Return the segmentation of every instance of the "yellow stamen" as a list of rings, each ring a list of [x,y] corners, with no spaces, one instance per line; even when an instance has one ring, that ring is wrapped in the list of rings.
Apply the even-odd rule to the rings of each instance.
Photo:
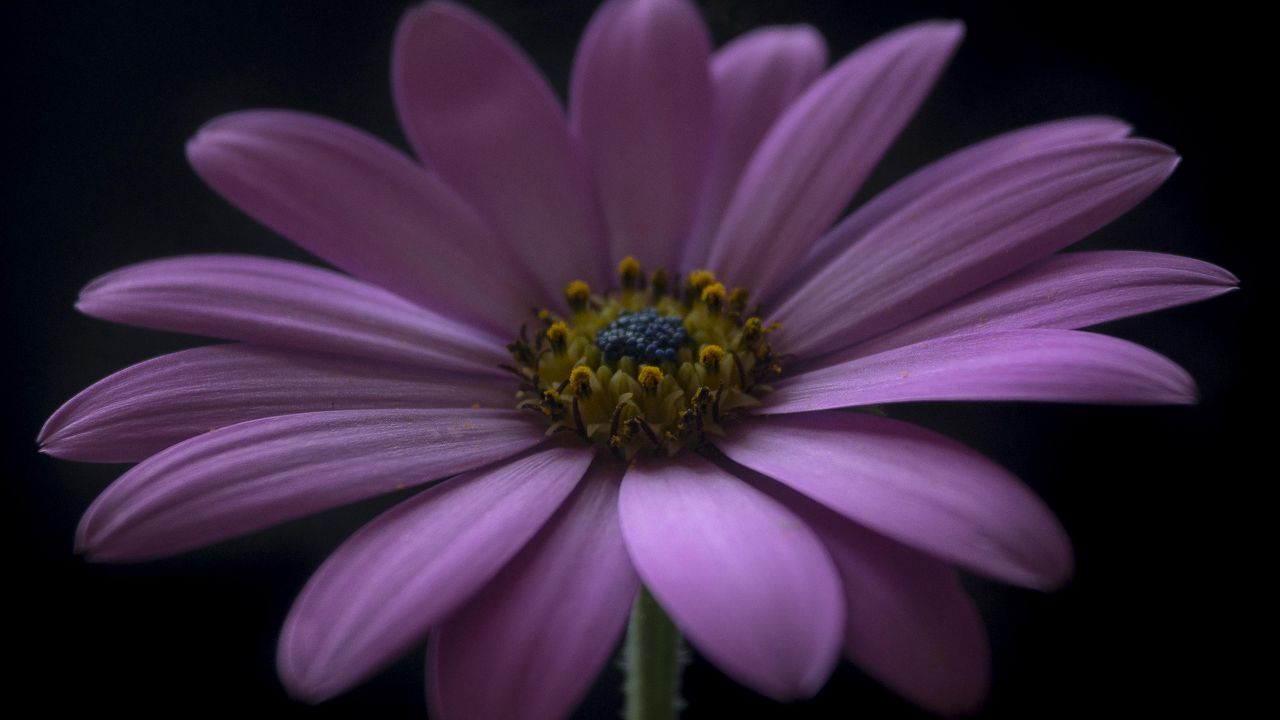
[[[702,290],[700,298],[703,303],[707,305],[710,310],[718,313],[723,307],[726,296],[726,290],[723,284],[716,282],[707,286]]]
[[[660,368],[652,365],[642,365],[639,369],[637,381],[645,391],[652,393],[660,386],[664,379],[664,375]]]
[[[585,309],[590,297],[590,290],[589,286],[585,281],[579,280],[574,280],[568,284],[565,290],[565,296],[568,303],[573,310],[578,311]]]
[[[700,363],[710,369],[718,369],[720,361],[725,357],[725,351],[721,346],[714,344],[706,344],[700,349],[698,358]]]
[[[591,384],[591,380],[593,376],[592,370],[584,366],[575,366],[570,374],[569,381],[569,387],[572,393],[577,396],[583,398],[589,397],[592,389]]]
[[[735,313],[742,313],[746,307],[749,295],[748,291],[742,287],[736,287],[728,294],[728,305]]]
[[[760,341],[764,333],[763,324],[759,317],[752,316],[745,321],[742,332],[742,338],[744,343],[749,346],[753,346]]]
[[[618,271],[621,281],[622,287],[628,290],[635,289],[641,276],[641,267],[639,262],[634,256],[628,255],[619,262]]]
[[[697,270],[690,273],[688,280],[689,285],[695,290],[699,291],[703,288],[711,284],[716,282],[714,274],[706,270]]]
[[[667,289],[669,281],[665,269],[659,268],[651,275],[651,289],[655,300],[664,295]]]
[[[554,350],[558,353],[563,353],[569,337],[569,330],[567,325],[563,322],[558,321],[549,326],[545,333],[546,337]]]

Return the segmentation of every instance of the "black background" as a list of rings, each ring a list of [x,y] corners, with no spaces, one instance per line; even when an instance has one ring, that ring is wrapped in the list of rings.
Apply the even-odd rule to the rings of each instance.
[[[310,572],[343,537],[398,498],[381,499],[164,561],[126,566],[88,565],[70,550],[77,516],[122,467],[65,463],[35,453],[39,424],[72,394],[118,368],[201,341],[96,322],[71,309],[79,287],[101,273],[138,260],[190,252],[241,252],[303,259],[301,252],[243,216],[202,186],[184,162],[182,144],[202,122],[224,112],[253,107],[297,108],[336,117],[405,147],[390,101],[387,70],[392,34],[406,2],[221,2],[7,3],[5,7],[7,94],[3,224],[7,375],[4,492],[6,656],[5,701],[11,707],[34,703],[46,713],[126,711],[138,717],[249,712],[281,717],[422,717],[422,653],[416,653],[349,694],[314,709],[287,699],[273,674],[274,645],[280,621]],[[826,34],[834,58],[898,24],[928,17],[960,17],[969,33],[953,65],[860,197],[939,155],[996,133],[1041,120],[1096,112],[1119,116],[1183,153],[1183,166],[1150,200],[1081,244],[1192,254],[1240,275],[1244,290],[1208,303],[1110,324],[1104,331],[1146,344],[1183,364],[1198,379],[1204,401],[1192,408],[1118,408],[965,404],[904,406],[892,413],[955,436],[1010,467],[1048,500],[1074,538],[1079,569],[1073,584],[1051,596],[973,580],[993,640],[994,686],[984,717],[1036,717],[1103,710],[1147,713],[1228,711],[1242,703],[1264,671],[1241,653],[1273,636],[1256,614],[1267,594],[1258,580],[1274,573],[1258,498],[1275,474],[1249,465],[1255,437],[1249,412],[1267,406],[1244,328],[1263,320],[1259,297],[1266,284],[1259,247],[1274,239],[1274,227],[1257,223],[1248,190],[1267,150],[1249,126],[1261,111],[1248,87],[1268,75],[1248,21],[1217,5],[1177,12],[1098,2],[1055,4],[886,3],[892,9],[813,0],[767,3],[714,0],[701,5],[718,44],[761,23],[810,22]],[[770,704],[696,659],[686,675],[687,718],[728,716],[749,706],[763,717],[912,717],[920,714],[844,663],[815,700],[789,705]],[[595,3],[486,0],[473,5],[509,31],[563,91],[572,52]],[[610,669],[580,712],[583,717],[615,717],[619,678]]]

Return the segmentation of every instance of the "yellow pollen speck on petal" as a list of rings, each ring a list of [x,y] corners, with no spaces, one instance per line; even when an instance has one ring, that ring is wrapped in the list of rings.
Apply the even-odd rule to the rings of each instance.
[[[637,380],[643,389],[650,392],[655,391],[664,380],[664,375],[660,368],[652,365],[642,365],[639,369]]]
[[[641,273],[641,267],[639,262],[634,256],[628,255],[619,262],[618,268],[618,272],[623,288],[628,289],[633,289],[637,286]]]
[[[707,344],[700,349],[698,357],[700,363],[710,369],[718,368],[720,361],[725,357],[725,351],[721,346],[713,344]]]
[[[584,398],[589,396],[591,392],[591,381],[593,374],[590,368],[583,366],[577,366],[571,371],[569,379],[569,388],[574,395]]]
[[[573,310],[580,310],[586,307],[590,297],[590,290],[589,286],[585,281],[579,280],[574,280],[567,285],[565,291],[565,296],[568,303]]]

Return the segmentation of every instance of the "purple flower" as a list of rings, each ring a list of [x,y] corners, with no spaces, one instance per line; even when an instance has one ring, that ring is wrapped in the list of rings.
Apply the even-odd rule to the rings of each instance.
[[[841,212],[938,76],[963,34],[958,23],[922,22],[881,38],[827,70],[824,42],[809,28],[762,28],[713,53],[695,10],[682,0],[614,0],[598,11],[578,52],[567,114],[532,64],[492,25],[459,6],[435,1],[407,14],[397,36],[393,67],[396,104],[421,166],[373,138],[330,120],[286,111],[239,112],[208,123],[187,147],[198,174],[239,208],[348,274],[263,257],[197,256],[142,263],[101,277],[84,290],[78,307],[94,317],[237,341],[163,356],[108,376],[52,416],[39,438],[46,453],[80,461],[139,462],[96,500],[79,527],[78,546],[94,560],[142,560],[176,553],[373,495],[447,478],[376,519],[335,551],[298,598],[281,638],[278,667],[291,694],[315,702],[347,690],[428,636],[431,704],[445,717],[558,717],[570,711],[613,652],[642,581],[699,651],[736,679],[775,699],[806,697],[822,686],[841,652],[908,699],[937,713],[964,713],[983,702],[988,676],[984,628],[950,566],[1023,586],[1052,590],[1071,575],[1071,546],[1049,509],[1007,472],[970,450],[921,428],[851,409],[907,401],[996,400],[1122,403],[1193,403],[1194,383],[1176,364],[1135,344],[1076,329],[1225,293],[1236,284],[1229,272],[1195,260],[1134,251],[1054,254],[1120,215],[1156,189],[1178,162],[1173,151],[1108,118],[1077,118],[1026,128],[960,151],[909,176],[841,220]]]

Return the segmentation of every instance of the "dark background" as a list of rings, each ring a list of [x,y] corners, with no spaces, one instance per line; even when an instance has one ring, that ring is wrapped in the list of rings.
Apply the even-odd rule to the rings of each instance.
[[[70,549],[77,516],[122,467],[67,463],[38,455],[33,439],[45,417],[84,386],[129,364],[202,341],[91,321],[71,308],[79,287],[103,272],[138,260],[192,252],[242,252],[302,259],[300,252],[235,211],[202,185],[184,163],[182,145],[202,122],[224,112],[253,107],[297,108],[336,117],[404,146],[391,104],[387,71],[392,34],[406,2],[184,2],[5,4],[7,95],[3,225],[7,376],[4,492],[6,656],[17,665],[3,680],[6,705],[36,704],[44,713],[124,711],[139,717],[249,712],[281,717],[422,717],[424,709],[419,651],[341,699],[313,708],[287,700],[273,673],[274,646],[280,622],[309,574],[340,540],[396,498],[373,501],[164,561],[126,566],[88,565]],[[938,16],[966,19],[970,31],[951,69],[870,182],[870,192],[947,151],[1026,123],[1099,112],[1131,120],[1138,133],[1175,145],[1186,159],[1172,179],[1148,201],[1082,245],[1160,250],[1218,262],[1242,277],[1243,291],[1204,304],[1110,324],[1104,331],[1150,346],[1183,364],[1199,381],[1204,401],[1192,408],[1118,408],[967,404],[905,406],[893,412],[969,443],[1011,468],[1047,499],[1074,538],[1079,568],[1073,584],[1051,596],[973,580],[993,640],[994,688],[984,717],[1035,717],[1102,710],[1144,713],[1230,711],[1264,675],[1241,653],[1274,637],[1257,613],[1267,595],[1258,578],[1274,574],[1258,493],[1275,479],[1247,462],[1260,440],[1247,414],[1268,404],[1246,353],[1245,326],[1260,321],[1264,277],[1259,247],[1275,237],[1273,226],[1257,224],[1247,189],[1266,149],[1248,125],[1261,111],[1239,86],[1267,75],[1247,22],[1212,4],[1190,11],[1144,10],[1116,3],[1052,4],[885,3],[890,9],[816,0],[764,3],[715,0],[701,5],[718,43],[763,23],[808,21],[827,35],[833,58],[904,22]],[[844,663],[815,700],[780,707],[752,694],[696,659],[686,675],[687,718],[718,717],[749,707],[766,717],[913,717],[920,714]],[[510,32],[563,91],[578,37],[595,2],[486,1],[472,3]],[[619,678],[607,673],[580,715],[615,717]]]

